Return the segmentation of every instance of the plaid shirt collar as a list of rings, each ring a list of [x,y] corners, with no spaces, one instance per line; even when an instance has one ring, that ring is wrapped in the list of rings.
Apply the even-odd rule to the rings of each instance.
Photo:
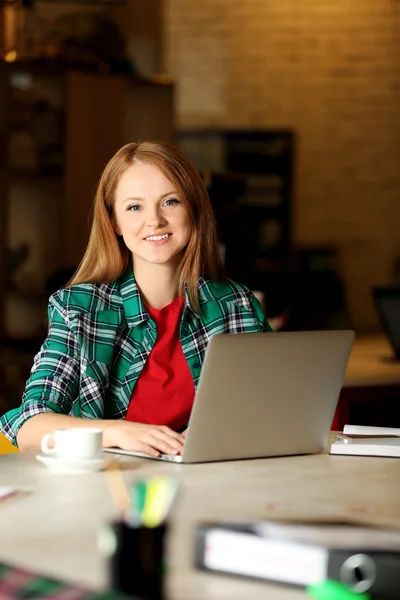
[[[132,328],[149,319],[149,316],[142,300],[140,294],[132,269],[129,267],[120,279],[120,290],[126,318],[128,326]],[[198,287],[200,300],[214,299],[204,279],[200,278],[198,282]],[[185,308],[194,315],[200,318],[199,313],[193,307],[190,301],[186,286],[185,287]]]

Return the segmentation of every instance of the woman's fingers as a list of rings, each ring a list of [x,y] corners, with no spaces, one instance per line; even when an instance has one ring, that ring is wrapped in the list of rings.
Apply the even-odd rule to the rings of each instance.
[[[168,427],[166,426],[162,426],[158,428],[157,427],[158,431],[162,432],[175,440],[181,444],[185,443],[184,442],[184,440],[183,435],[179,433],[174,431]]]
[[[138,442],[132,450],[136,452],[141,452],[147,454],[151,456],[156,457],[160,456],[160,451],[155,448],[151,445],[143,442]]]
[[[150,432],[153,436],[159,440],[161,440],[169,445],[173,450],[181,451],[184,443],[184,438],[179,434],[177,434],[171,430],[162,428],[153,428]]]
[[[115,445],[128,450],[143,452],[152,456],[157,456],[161,453],[179,455],[183,449],[184,437],[165,426],[154,426],[134,423],[122,422],[115,427],[111,445]]]
[[[149,436],[145,441],[150,444],[155,448],[166,454],[177,454],[181,452],[183,445],[173,440],[161,432],[157,431],[149,432]]]

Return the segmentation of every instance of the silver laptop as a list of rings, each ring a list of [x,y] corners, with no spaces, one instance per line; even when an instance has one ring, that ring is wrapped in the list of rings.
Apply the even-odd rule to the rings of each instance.
[[[317,453],[325,448],[354,338],[354,332],[349,330],[337,331],[287,332],[243,334],[222,334],[213,336],[208,347],[191,415],[184,449],[180,456],[162,455],[155,460],[191,463]],[[152,458],[146,454],[109,447],[109,452]]]

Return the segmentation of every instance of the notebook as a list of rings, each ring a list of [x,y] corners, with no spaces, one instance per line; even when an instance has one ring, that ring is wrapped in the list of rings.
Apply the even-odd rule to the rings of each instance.
[[[400,437],[396,440],[382,440],[380,443],[375,440],[354,440],[350,443],[338,440],[332,443],[330,449],[330,454],[335,455],[343,455],[362,456],[377,457],[400,458]]]
[[[343,429],[343,433],[336,435],[330,449],[330,454],[334,454],[366,456],[400,457],[400,428],[395,428],[349,425],[345,425]]]
[[[158,459],[187,463],[318,453],[325,448],[354,338],[354,332],[349,330],[332,331],[220,334],[212,337],[207,350],[191,415],[183,453],[179,456],[161,455]],[[110,447],[106,451],[152,458],[145,454]]]
[[[375,304],[380,320],[382,327],[386,334],[393,349],[394,355],[397,360],[400,360],[400,287],[390,286],[386,287],[374,287],[372,291]]]

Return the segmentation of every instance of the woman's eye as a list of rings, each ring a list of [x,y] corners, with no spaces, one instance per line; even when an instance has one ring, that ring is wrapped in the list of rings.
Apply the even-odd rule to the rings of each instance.
[[[171,206],[175,204],[179,204],[179,200],[175,198],[170,198],[165,201],[165,205],[167,206]]]
[[[141,209],[140,205],[131,205],[126,209],[129,211],[137,211]]]

